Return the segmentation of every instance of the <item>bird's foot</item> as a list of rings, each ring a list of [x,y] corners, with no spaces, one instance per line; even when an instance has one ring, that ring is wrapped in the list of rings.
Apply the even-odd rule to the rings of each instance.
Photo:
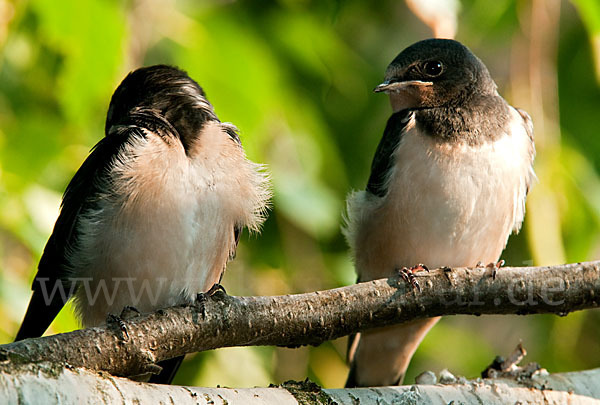
[[[141,315],[141,312],[136,308],[128,305],[124,307],[119,316],[122,320],[128,320],[136,317]]]
[[[225,289],[221,284],[217,283],[213,285],[205,294],[211,297],[218,293],[223,293],[221,294],[227,295],[227,293]]]
[[[121,334],[121,339],[125,340],[125,336],[129,340],[129,336],[126,323],[120,317],[113,314],[108,314],[106,321],[107,327],[118,330]]]
[[[414,272],[421,270],[423,270],[427,272],[429,272],[429,268],[424,264],[420,263],[415,266],[411,267],[410,270]]]
[[[414,273],[420,270],[424,270],[429,272],[429,269],[423,264],[416,264],[418,265],[408,268],[409,267],[404,267],[400,269],[396,269],[396,271],[399,275],[406,283],[411,285],[413,289],[418,290],[416,291],[421,292],[422,290],[416,278]]]
[[[492,272],[492,280],[495,280],[497,273],[498,269],[502,267],[505,263],[505,261],[503,260],[499,260],[499,261],[495,263],[493,262],[489,263],[484,267],[486,268],[490,268]]]
[[[206,318],[206,303],[208,299],[218,294],[222,294],[227,295],[225,288],[221,284],[215,283],[209,290],[205,292],[198,293],[196,297],[196,305],[199,309],[202,314],[203,319]]]

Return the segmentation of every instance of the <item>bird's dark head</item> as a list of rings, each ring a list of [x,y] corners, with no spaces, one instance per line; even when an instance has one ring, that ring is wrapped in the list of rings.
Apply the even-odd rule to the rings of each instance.
[[[167,120],[178,132],[179,137],[194,136],[207,120],[217,120],[210,103],[206,100],[204,90],[183,71],[172,66],[160,65],[140,68],[128,74],[115,91],[111,99],[106,121],[105,132],[108,136],[111,127],[126,122],[131,114],[141,110],[151,110]]]
[[[375,92],[384,92],[389,94],[394,111],[415,108],[427,108],[456,105],[460,105],[474,95],[479,94],[496,94],[496,86],[484,64],[466,47],[457,41],[445,39],[429,39],[415,43],[401,52],[391,63],[387,69],[384,82],[375,88]]]

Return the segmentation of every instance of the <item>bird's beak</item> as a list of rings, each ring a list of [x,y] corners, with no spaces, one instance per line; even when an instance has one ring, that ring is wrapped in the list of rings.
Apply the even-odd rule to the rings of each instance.
[[[377,93],[383,92],[388,94],[393,111],[396,112],[406,109],[420,107],[429,105],[433,92],[433,82],[427,82],[416,80],[410,80],[406,81],[386,81],[377,86],[373,91]]]
[[[409,90],[414,90],[415,87],[418,88],[433,86],[433,82],[426,82],[417,80],[403,81],[390,81],[388,80],[378,85],[374,90],[375,93],[385,92],[386,93],[407,91]]]

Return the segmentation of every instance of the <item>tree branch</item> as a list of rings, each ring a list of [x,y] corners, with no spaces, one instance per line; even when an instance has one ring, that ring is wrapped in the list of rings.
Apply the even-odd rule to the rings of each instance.
[[[288,382],[279,387],[259,388],[210,388],[141,384],[127,379],[81,369],[58,367],[47,362],[13,367],[7,372],[5,365],[0,365],[0,401],[10,404],[23,403],[59,403],[64,405],[87,403],[157,403],[235,405],[272,404],[282,405],[315,404],[335,404],[344,405],[386,403],[427,403],[496,404],[517,403],[540,404],[593,403],[593,398],[600,399],[600,369],[548,375],[537,375],[521,383],[508,379],[480,379],[447,384],[348,389],[324,389],[311,382]]]
[[[194,306],[174,307],[119,323],[110,323],[108,327],[91,328],[47,337],[27,340],[0,346],[0,357],[18,363],[47,361],[109,372],[114,375],[127,376],[156,371],[155,362],[188,353],[233,346],[267,345],[288,346],[313,345],[366,329],[391,325],[415,319],[444,315],[467,314],[519,314],[550,313],[564,315],[572,311],[597,307],[600,294],[600,261],[547,267],[501,268],[493,281],[490,269],[470,268],[442,269],[416,275],[422,291],[418,292],[398,276],[325,291],[304,294],[272,297],[233,297],[218,293],[204,303],[204,309]]]

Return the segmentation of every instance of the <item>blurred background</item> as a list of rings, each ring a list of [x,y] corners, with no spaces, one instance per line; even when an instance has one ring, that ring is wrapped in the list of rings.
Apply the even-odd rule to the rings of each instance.
[[[503,256],[508,265],[539,265],[600,259],[600,4],[595,0],[526,0],[348,1],[284,0],[275,1],[115,0],[0,0],[0,344],[12,341],[26,308],[36,265],[57,216],[62,191],[91,148],[102,136],[109,97],[125,74],[142,65],[165,63],[182,67],[203,86],[220,119],[237,124],[249,158],[269,164],[274,184],[274,207],[260,237],[244,234],[237,257],[224,276],[224,286],[233,295],[270,295],[306,292],[352,284],[356,277],[340,229],[346,193],[365,187],[372,157],[390,112],[387,97],[371,93],[382,79],[386,66],[406,45],[431,36],[454,37],[467,45],[487,64],[505,99],[529,112],[534,119],[537,149],[536,170],[539,180],[529,197],[525,225],[520,234],[511,238]],[[552,373],[600,366],[600,312],[587,310],[563,317],[547,316],[446,317],[426,337],[410,368],[405,382],[411,383],[421,371],[448,368],[455,373],[475,378],[498,354],[507,355],[521,340],[529,353],[527,360],[539,362]],[[346,377],[345,338],[314,347],[294,349],[263,347],[225,349],[188,356],[175,382],[189,385],[250,387],[308,377],[326,387],[342,387]],[[79,327],[69,308],[64,309],[48,333],[66,332]]]

